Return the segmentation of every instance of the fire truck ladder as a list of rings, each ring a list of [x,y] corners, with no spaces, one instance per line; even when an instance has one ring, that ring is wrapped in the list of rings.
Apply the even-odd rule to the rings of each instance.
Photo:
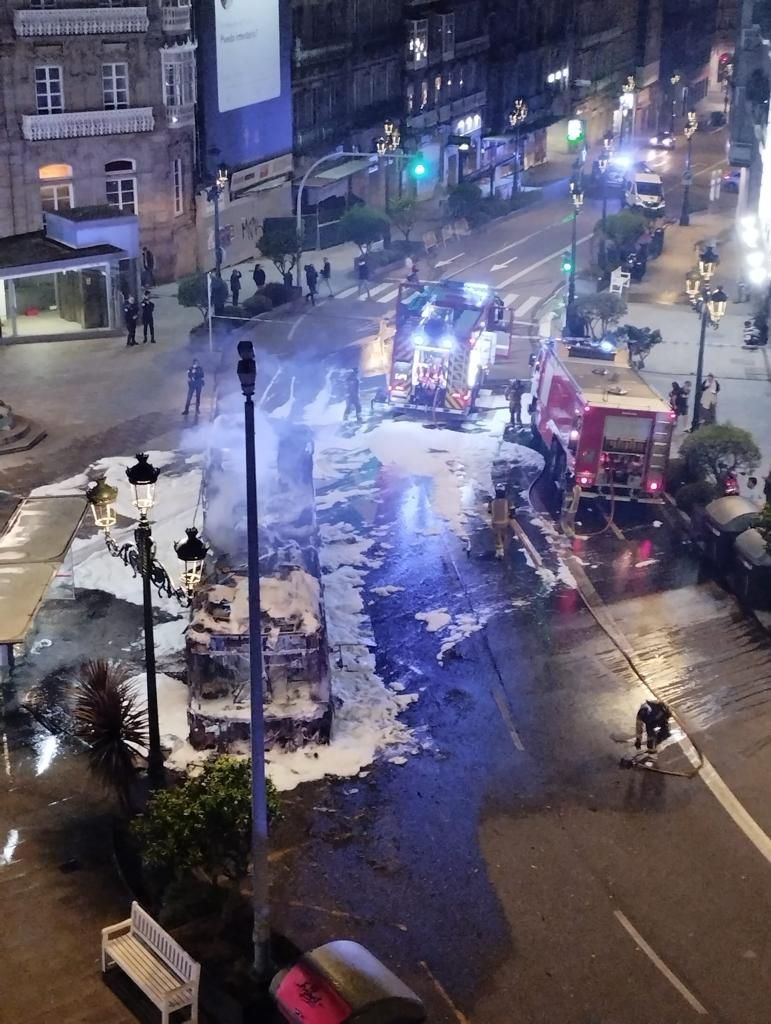
[[[652,443],[651,454],[648,467],[648,471],[658,471],[663,475],[666,468],[667,460],[671,438],[671,419],[668,413],[660,413],[656,415]]]

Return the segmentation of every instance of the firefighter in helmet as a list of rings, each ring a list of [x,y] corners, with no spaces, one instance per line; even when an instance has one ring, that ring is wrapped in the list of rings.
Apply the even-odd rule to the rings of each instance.
[[[497,559],[503,559],[510,534],[510,519],[509,504],[505,483],[497,483],[495,487],[495,494],[490,503],[490,511],[496,547],[495,551]]]
[[[643,729],[646,734],[646,747],[649,752],[653,752],[659,744],[669,737],[670,733],[669,722],[672,713],[666,703],[650,699],[644,702],[640,707],[636,715],[635,742],[636,749],[641,749]]]

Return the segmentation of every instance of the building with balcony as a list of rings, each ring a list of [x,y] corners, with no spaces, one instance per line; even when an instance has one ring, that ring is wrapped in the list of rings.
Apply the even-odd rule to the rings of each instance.
[[[191,4],[169,0],[148,0],[147,5],[101,0],[79,3],[69,0],[11,0],[0,7],[0,104],[2,108],[0,202],[0,237],[24,235],[41,230],[46,212],[109,205],[138,218],[141,245],[151,251],[155,259],[154,276],[157,281],[172,280],[194,269],[196,257],[194,231],[194,125],[196,98],[195,43],[191,35]],[[132,269],[124,268],[124,279],[133,291]]]

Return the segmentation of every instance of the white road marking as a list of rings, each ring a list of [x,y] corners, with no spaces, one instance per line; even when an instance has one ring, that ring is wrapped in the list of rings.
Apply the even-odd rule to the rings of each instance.
[[[346,298],[356,292],[358,286],[354,285],[347,288],[335,294],[335,298]]]
[[[393,286],[393,281],[387,280],[370,288],[370,296],[376,296],[386,290]]]
[[[496,288],[502,289],[514,281],[519,275],[515,274],[504,279],[496,284]]]
[[[734,795],[716,771],[713,765],[690,744],[682,746],[684,753],[694,767],[700,767],[699,776],[734,822],[770,864],[771,862],[771,837],[768,836]]]
[[[300,315],[290,329],[288,333],[288,340],[291,340],[303,320],[309,314],[305,313]]]
[[[261,407],[274,384],[282,372],[282,368],[279,368],[274,375],[266,387],[260,400],[258,404]]]
[[[491,274],[497,270],[502,269],[506,269],[511,263],[515,261],[520,257],[515,256],[499,264],[497,263],[492,265],[490,269]]]
[[[511,306],[518,297],[518,293],[511,292],[506,294],[503,300],[505,308]]]
[[[614,916],[633,939],[639,948],[644,952],[659,971],[699,1015],[707,1015],[708,1011],[667,966],[643,938],[624,914],[619,910],[614,910]]]
[[[547,263],[555,260],[559,257],[566,251],[566,247],[564,246],[513,275],[503,283],[509,284],[523,277]],[[577,245],[582,244],[593,237],[593,232],[577,239]]]
[[[438,261],[435,264],[435,268],[439,268],[450,264],[456,260],[462,257],[466,253],[462,252],[447,259]]]
[[[493,696],[497,706],[506,726],[515,747],[519,752],[524,752],[525,748],[520,738],[513,721],[508,704],[504,688],[497,679],[492,685]]]
[[[376,300],[381,303],[387,303],[393,301],[397,297],[399,289],[397,287],[383,295],[382,295]]]
[[[563,218],[531,233],[521,238],[479,258],[474,260],[462,267],[452,271],[447,277],[453,278],[478,265],[494,257],[515,247],[521,246],[533,238],[540,236],[545,232],[559,226],[565,222]]]
[[[517,317],[523,316],[541,301],[540,296],[531,296],[523,302],[515,311],[514,315]]]

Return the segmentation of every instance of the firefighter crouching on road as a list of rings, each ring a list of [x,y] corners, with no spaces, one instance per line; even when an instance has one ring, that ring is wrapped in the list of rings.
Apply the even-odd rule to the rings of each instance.
[[[643,729],[646,733],[646,745],[649,752],[655,751],[657,745],[669,737],[670,733],[669,722],[671,711],[665,703],[652,700],[648,700],[641,705],[636,715],[636,732],[635,745],[636,749],[641,750]]]

